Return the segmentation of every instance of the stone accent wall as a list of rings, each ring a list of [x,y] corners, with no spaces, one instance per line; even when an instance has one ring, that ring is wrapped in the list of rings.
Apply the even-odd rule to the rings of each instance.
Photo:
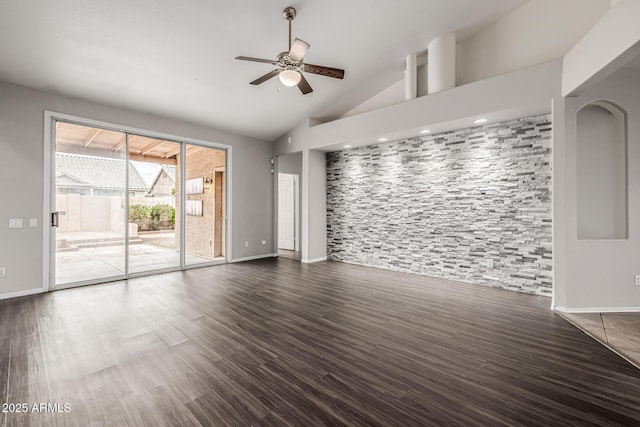
[[[552,281],[551,150],[551,116],[544,115],[359,148],[327,153],[327,239],[329,259],[503,288],[542,295],[551,295]]]

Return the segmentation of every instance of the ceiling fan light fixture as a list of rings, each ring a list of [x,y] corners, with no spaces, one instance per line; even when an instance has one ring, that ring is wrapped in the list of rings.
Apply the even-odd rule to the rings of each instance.
[[[301,75],[298,71],[292,70],[284,70],[279,73],[279,78],[282,83],[286,86],[291,87],[295,86],[299,83],[301,79]]]

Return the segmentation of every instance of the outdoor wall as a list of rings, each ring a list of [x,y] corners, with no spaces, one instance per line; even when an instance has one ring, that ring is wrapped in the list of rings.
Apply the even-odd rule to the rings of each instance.
[[[105,231],[124,232],[124,199],[119,196],[93,196],[73,194],[56,194],[56,204],[58,211],[65,212],[59,216],[58,233],[79,232],[101,232]],[[130,205],[155,206],[165,204],[174,206],[174,197],[157,197],[153,198],[141,197],[134,197],[130,199]]]
[[[269,160],[273,154],[273,144],[219,130],[176,120],[84,101],[0,82],[0,184],[0,267],[6,267],[6,277],[0,279],[0,297],[13,296],[42,291],[45,280],[43,266],[45,242],[43,228],[48,226],[49,214],[43,214],[44,186],[44,111],[48,110],[111,123],[231,146],[233,151],[231,184],[232,204],[229,209],[233,226],[231,259],[271,255],[273,238],[273,186]],[[20,229],[8,229],[9,218],[23,218],[26,227]],[[38,218],[38,228],[28,228],[29,218]],[[261,245],[260,240],[266,240],[268,245]],[[245,241],[249,242],[248,248],[243,245]]]
[[[327,154],[327,251],[330,259],[487,285],[543,295],[552,295],[551,181],[551,131],[550,114],[484,126],[331,153]]]
[[[56,197],[56,204],[58,211],[65,213],[59,216],[59,226],[57,231],[61,233],[69,232],[94,231],[103,231],[112,229],[111,201],[112,197],[96,197],[73,194],[58,194]],[[119,200],[121,197],[114,197]]]

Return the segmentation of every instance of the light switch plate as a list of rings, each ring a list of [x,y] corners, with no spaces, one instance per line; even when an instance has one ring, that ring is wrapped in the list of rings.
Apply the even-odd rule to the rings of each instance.
[[[640,286],[640,275],[636,275],[635,278],[635,286]]]
[[[36,218],[30,218],[29,223],[30,228],[37,228],[38,226],[38,219]]]
[[[0,278],[5,277],[6,275],[6,270],[3,266],[1,269],[0,267]]]
[[[10,219],[9,222],[9,228],[15,229],[24,227],[23,226],[23,220],[21,219]]]

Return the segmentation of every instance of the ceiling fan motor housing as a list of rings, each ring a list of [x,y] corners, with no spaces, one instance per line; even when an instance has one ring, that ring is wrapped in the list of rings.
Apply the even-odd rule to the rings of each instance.
[[[301,65],[302,61],[296,61],[292,60],[289,56],[289,52],[282,52],[278,54],[277,59],[277,61],[281,67],[296,67]]]
[[[292,7],[288,7],[284,9],[282,14],[284,18],[290,21],[294,19],[296,16],[296,9]]]

